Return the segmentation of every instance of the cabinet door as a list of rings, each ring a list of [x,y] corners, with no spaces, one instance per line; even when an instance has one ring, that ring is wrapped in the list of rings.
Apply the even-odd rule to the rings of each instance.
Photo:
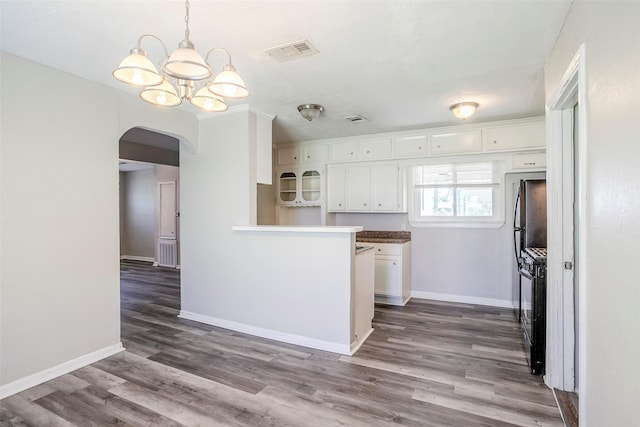
[[[418,136],[395,138],[393,143],[394,157],[398,158],[405,157],[416,157],[427,156],[427,135],[420,135]]]
[[[287,205],[289,204],[293,205],[297,203],[297,182],[298,178],[297,176],[297,172],[293,171],[283,171],[278,173],[278,203]]]
[[[321,175],[320,171],[316,170],[303,170],[300,175],[301,183],[301,198],[303,203],[308,204],[311,202],[319,203],[321,200]]]
[[[328,173],[327,181],[328,187],[327,191],[328,193],[327,197],[328,201],[328,211],[344,211],[346,208],[346,172],[347,168],[343,166],[337,166],[329,165],[327,173]]]
[[[302,150],[303,153],[302,160],[305,163],[321,163],[326,162],[327,158],[327,154],[328,148],[324,143],[320,145],[312,145],[303,147]]]
[[[401,267],[399,259],[390,257],[380,258],[382,257],[376,257],[375,262],[375,274],[374,278],[375,284],[375,293],[380,295],[393,296],[402,296],[400,277]]]
[[[371,211],[371,167],[367,165],[368,166],[349,166],[347,174],[347,211]]]
[[[382,138],[380,139],[364,140],[360,141],[361,151],[361,157],[363,160],[386,159],[391,159],[391,139],[387,138]]]
[[[395,164],[389,165],[376,165],[372,167],[372,175],[373,211],[399,211],[401,206],[400,202],[401,198],[399,180],[399,166]]]
[[[278,165],[289,165],[298,164],[300,160],[300,156],[299,155],[300,151],[298,147],[292,147],[290,148],[282,148],[278,149],[277,156],[277,161]]]
[[[546,144],[545,131],[545,127],[544,123],[535,123],[515,126],[496,128],[489,128],[485,130],[484,147],[486,151],[496,151],[511,150],[519,148],[544,148]]]
[[[358,141],[350,141],[346,142],[335,143],[330,145],[330,157],[332,161],[349,161],[358,160]]]
[[[481,152],[482,146],[481,131],[476,131],[460,132],[432,135],[430,146],[432,155],[459,154]]]

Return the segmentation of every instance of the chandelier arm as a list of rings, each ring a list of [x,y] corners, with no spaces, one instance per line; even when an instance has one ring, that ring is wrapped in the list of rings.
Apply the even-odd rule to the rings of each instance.
[[[223,48],[211,48],[207,53],[206,58],[205,56],[205,61],[208,64],[209,55],[215,51],[220,51],[226,53],[226,54],[228,58],[228,64],[232,64],[231,57],[230,53],[225,49]]]
[[[142,40],[146,37],[150,37],[159,41],[163,48],[165,54],[165,58],[168,58],[169,54],[166,46],[162,40],[158,37],[153,34],[142,34],[138,40],[137,47],[139,49],[141,49],[141,44]]]

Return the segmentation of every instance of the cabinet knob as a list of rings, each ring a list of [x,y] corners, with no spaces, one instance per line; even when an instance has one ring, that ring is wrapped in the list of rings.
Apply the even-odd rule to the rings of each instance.
[[[382,249],[378,248],[377,251],[380,252],[381,250]]]
[[[393,265],[397,265],[396,262],[393,262]]]
[[[297,156],[294,156],[294,160],[297,160]]]
[[[307,159],[310,159],[310,155],[307,155]]]
[[[368,150],[365,152],[368,154],[370,154],[370,151]]]
[[[493,143],[496,144],[497,144],[497,140],[494,140]]]
[[[381,207],[382,205],[383,204],[379,203],[378,206]]]
[[[418,146],[418,149],[421,150],[422,148],[422,146]]]
[[[367,203],[362,204],[365,206],[367,206]]]
[[[354,152],[351,152],[350,155],[354,155]]]
[[[339,202],[338,206],[342,206],[341,202],[340,204]]]

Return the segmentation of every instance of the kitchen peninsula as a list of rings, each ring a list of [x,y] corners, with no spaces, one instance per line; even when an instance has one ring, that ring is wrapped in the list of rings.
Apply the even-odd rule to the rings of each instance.
[[[372,331],[374,259],[372,250],[356,250],[356,232],[362,231],[362,227],[356,226],[311,227],[305,226],[233,226],[232,233],[241,241],[246,261],[240,268],[252,271],[251,276],[260,278],[253,283],[247,283],[241,295],[251,315],[245,322],[234,322],[182,311],[180,317],[272,339],[348,355],[354,354]]]

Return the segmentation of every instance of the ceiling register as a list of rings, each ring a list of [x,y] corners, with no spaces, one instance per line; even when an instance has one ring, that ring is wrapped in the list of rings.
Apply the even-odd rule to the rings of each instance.
[[[160,106],[176,106],[181,104],[184,99],[203,111],[221,112],[228,109],[223,98],[245,98],[250,94],[243,81],[232,64],[229,52],[222,48],[211,48],[204,59],[199,55],[189,37],[189,0],[185,4],[185,39],[180,42],[178,48],[169,55],[166,46],[162,40],[153,34],[143,34],[139,39],[137,45],[112,73],[115,78],[124,83],[142,88],[139,96],[148,103]],[[144,38],[153,38],[162,44],[166,56],[161,64],[161,73],[159,73],[142,48],[141,43]],[[213,72],[208,62],[209,57],[215,50],[227,54],[228,62],[216,76],[212,78]],[[196,87],[202,83],[202,87]]]

